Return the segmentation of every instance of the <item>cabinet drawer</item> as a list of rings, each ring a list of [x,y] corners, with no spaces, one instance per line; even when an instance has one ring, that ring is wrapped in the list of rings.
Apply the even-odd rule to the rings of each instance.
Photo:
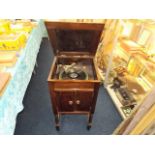
[[[69,82],[71,83],[65,82],[61,82],[59,83],[57,82],[53,84],[54,90],[67,89],[65,88],[70,89],[76,89],[74,88],[83,89],[81,88],[85,89],[83,88],[87,89],[91,89],[94,88],[94,83],[89,82],[85,83],[87,82],[83,83],[85,82],[78,83],[80,82]]]

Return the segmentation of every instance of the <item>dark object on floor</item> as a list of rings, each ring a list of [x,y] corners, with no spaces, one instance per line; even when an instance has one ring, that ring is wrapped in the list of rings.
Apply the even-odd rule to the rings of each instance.
[[[36,68],[36,75],[33,75],[32,77],[23,101],[24,106],[24,110],[19,114],[17,118],[17,122],[15,132],[16,135],[103,135],[112,134],[115,129],[120,123],[122,120],[106,90],[101,85],[99,92],[96,108],[93,120],[93,127],[88,131],[85,126],[87,119],[85,116],[78,116],[70,115],[62,116],[61,122],[62,126],[60,131],[56,131],[55,126],[53,113],[51,109],[51,104],[50,97],[48,92],[47,77],[49,72],[53,57],[50,45],[47,39],[44,39],[42,44],[40,50],[38,57],[38,68]]]

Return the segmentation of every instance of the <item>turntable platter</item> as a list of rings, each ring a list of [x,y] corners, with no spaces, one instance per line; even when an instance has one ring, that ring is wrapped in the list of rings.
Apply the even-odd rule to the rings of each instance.
[[[87,80],[88,79],[88,75],[85,71],[75,72],[71,72],[67,73],[64,71],[59,74],[59,79],[66,80],[71,80],[69,79],[76,80]]]
[[[79,74],[75,72],[68,74],[69,77],[74,79],[77,78],[78,78]]]

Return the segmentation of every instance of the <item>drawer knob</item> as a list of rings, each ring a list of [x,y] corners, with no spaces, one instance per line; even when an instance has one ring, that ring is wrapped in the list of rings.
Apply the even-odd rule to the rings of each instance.
[[[73,104],[73,101],[70,101],[68,102],[70,106],[71,105]]]
[[[80,100],[76,100],[76,104],[79,105],[80,104]]]

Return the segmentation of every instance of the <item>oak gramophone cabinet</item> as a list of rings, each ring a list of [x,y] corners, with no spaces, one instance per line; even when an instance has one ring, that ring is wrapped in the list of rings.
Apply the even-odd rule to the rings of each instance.
[[[59,130],[60,126],[60,116],[64,114],[73,114],[88,115],[88,120],[87,129],[90,129],[92,125],[92,121],[97,99],[100,82],[97,74],[96,67],[94,59],[95,55],[100,39],[104,26],[104,24],[86,23],[80,23],[60,22],[46,21],[45,23],[48,33],[51,45],[52,45],[53,51],[55,55],[48,78],[48,82],[49,92],[50,93],[53,110],[55,117],[56,129]]]

